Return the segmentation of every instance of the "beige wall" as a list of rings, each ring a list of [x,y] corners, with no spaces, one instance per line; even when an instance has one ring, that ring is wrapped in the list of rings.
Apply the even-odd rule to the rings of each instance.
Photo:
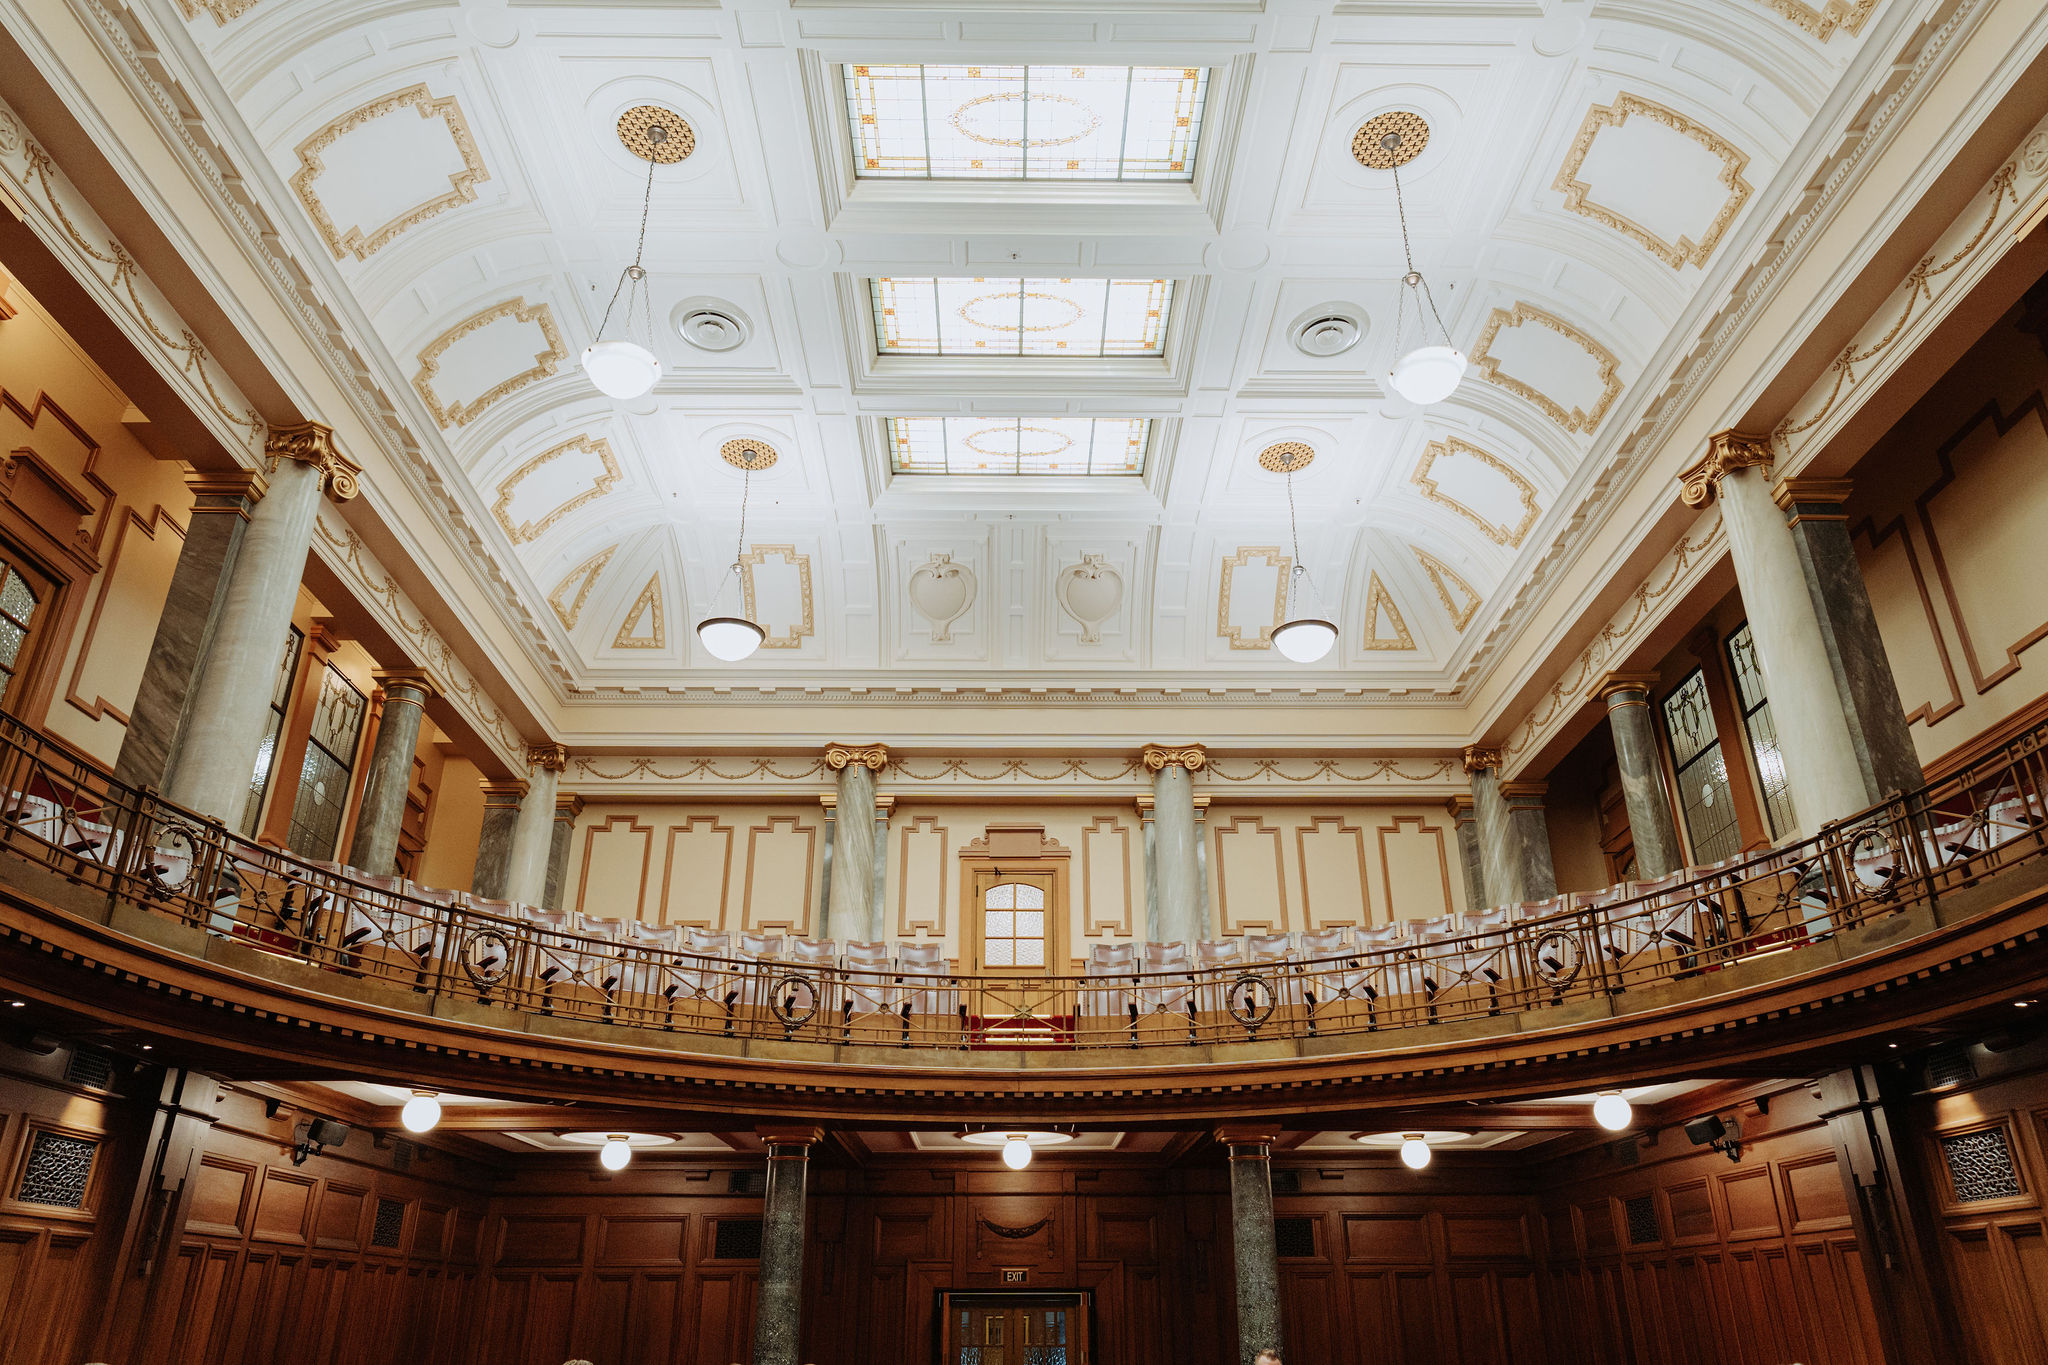
[[[2043,529],[2048,526],[2048,411],[2042,398],[2048,367],[2042,339],[2015,328],[2015,314],[1994,327],[1855,468],[1850,527],[1919,754],[1926,763],[1961,747],[2048,692],[2048,666],[2032,648],[2048,631],[2048,573],[2043,573]]]
[[[414,880],[428,887],[468,891],[472,888],[477,847],[480,840],[483,814],[482,776],[475,764],[444,742],[437,746],[438,768],[425,845],[417,865]]]

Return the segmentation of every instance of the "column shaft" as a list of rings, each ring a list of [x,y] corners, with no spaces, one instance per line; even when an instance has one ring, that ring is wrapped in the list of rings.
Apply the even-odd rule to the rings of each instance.
[[[1473,814],[1484,885],[1493,905],[1515,904],[1530,898],[1523,894],[1520,861],[1515,855],[1516,840],[1506,799],[1501,791],[1498,776],[1499,751],[1467,749],[1465,761],[1472,790]],[[1390,907],[1389,914],[1400,919],[1400,907]]]
[[[1238,1335],[1238,1365],[1252,1365],[1261,1350],[1282,1350],[1282,1324],[1270,1157],[1274,1133],[1222,1128],[1216,1135],[1229,1149]]]
[[[1191,771],[1187,763],[1177,756],[1154,768],[1154,865],[1157,893],[1157,941],[1192,943],[1205,935],[1200,920],[1200,877],[1197,853],[1196,818]]]
[[[519,781],[486,781],[479,783],[484,795],[484,810],[473,874],[472,891],[476,896],[493,899],[509,899],[511,860],[516,825],[527,784]]]
[[[1159,913],[1156,824],[1153,798],[1148,795],[1135,798],[1140,820],[1140,857],[1143,876],[1144,902],[1141,921],[1135,936],[1142,942],[1162,941]]]
[[[827,922],[821,936],[839,941],[872,939],[870,916],[875,857],[874,836],[875,804],[874,771],[856,761],[838,770],[837,790]]]
[[[1486,887],[1474,811],[1474,800],[1469,796],[1454,796],[1447,800],[1447,810],[1453,818],[1459,851],[1459,858],[1467,900],[1467,910],[1476,911],[1491,906]]]
[[[255,474],[211,475],[194,473],[185,478],[196,499],[137,693],[114,772],[118,779],[133,786],[161,787],[185,714],[200,661],[204,657],[232,575],[233,565],[262,485]]]
[[[1785,514],[1848,722],[1850,734],[1871,799],[1918,789],[1925,780],[1850,536],[1844,504],[1851,485],[1845,480],[1793,479],[1779,481],[1773,498]]]
[[[513,822],[507,859],[504,898],[522,904],[539,905],[545,897],[548,862],[553,838],[559,768],[537,765],[530,770],[528,789],[520,802]],[[622,918],[637,918],[637,907],[632,907]]]
[[[1519,900],[1542,901],[1556,896],[1557,889],[1544,800],[1548,784],[1525,782],[1500,783],[1500,793],[1507,806],[1511,842],[1510,849],[1519,871]]]
[[[1799,556],[1783,515],[1772,498],[1765,469],[1755,466],[1730,470],[1720,478],[1719,492],[1732,558],[1786,763],[1788,784],[1803,835],[1863,808],[1879,795],[1867,788]],[[1739,733],[1724,737],[1724,744],[1745,742]]]
[[[272,690],[304,570],[321,493],[322,473],[317,467],[286,458],[271,471],[267,493],[253,510],[237,551],[206,648],[195,673],[178,736],[166,766],[164,792],[170,800],[231,825],[242,816],[257,753],[267,726]]]
[[[807,1168],[808,1149],[823,1136],[816,1129],[764,1131],[760,1134],[768,1149],[768,1171],[762,1214],[763,1223],[752,1365],[799,1365],[802,1293],[804,1272]]]
[[[1655,676],[1614,674],[1607,677],[1599,692],[1607,706],[1611,733],[1639,877],[1647,880],[1662,877],[1687,865],[1665,782],[1649,702]]]
[[[574,794],[558,794],[549,848],[549,857],[543,904],[546,909],[560,911],[566,885],[567,869],[573,838],[574,823],[584,806],[583,798]]]
[[[432,686],[418,673],[379,673],[376,678],[383,686],[384,700],[356,818],[356,826],[348,860],[351,866],[373,875],[388,876],[396,872],[396,853],[411,786],[412,771],[425,705]]]

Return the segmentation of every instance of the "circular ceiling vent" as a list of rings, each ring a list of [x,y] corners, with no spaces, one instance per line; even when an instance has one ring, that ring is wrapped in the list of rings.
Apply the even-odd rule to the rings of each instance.
[[[1364,330],[1359,316],[1352,310],[1336,306],[1312,309],[1293,329],[1292,340],[1296,350],[1313,357],[1332,357],[1348,351],[1358,342]]]
[[[693,347],[710,352],[731,351],[744,344],[750,335],[750,329],[744,317],[738,311],[716,301],[688,300],[677,308],[672,316],[677,333]]]
[[[1403,109],[1381,114],[1367,121],[1355,131],[1351,144],[1351,153],[1360,164],[1370,169],[1387,170],[1410,163],[1424,151],[1430,139],[1430,127],[1419,114]]]

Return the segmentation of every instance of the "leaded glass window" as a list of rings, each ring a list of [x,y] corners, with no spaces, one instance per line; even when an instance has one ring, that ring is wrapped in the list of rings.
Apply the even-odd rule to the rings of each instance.
[[[881,278],[869,281],[879,355],[1112,357],[1161,355],[1173,294],[1171,279]]]
[[[1739,853],[1742,841],[1732,798],[1726,764],[1713,716],[1703,673],[1695,669],[1663,702],[1662,711],[1680,795],[1680,802],[1695,864],[1717,862]]]
[[[1728,638],[1727,647],[1739,707],[1774,838],[1784,838],[1796,830],[1796,816],[1791,797],[1786,763],[1777,735],[1763,675],[1750,629],[1746,622]]]
[[[1023,883],[1000,883],[989,888],[984,897],[983,947],[985,965],[992,967],[1043,967],[1046,962],[1046,915],[1045,892],[1042,887]]]
[[[885,430],[893,474],[918,474],[1032,476],[1138,476],[1144,472],[1150,429],[1149,419],[1029,418],[1020,419],[901,417],[886,419]]]
[[[303,645],[303,634],[294,626],[288,632],[278,674],[275,679],[263,738],[252,774],[249,793],[239,828],[244,837],[254,837],[261,815],[273,772],[275,756],[287,713]]]
[[[1209,73],[1203,68],[987,65],[849,65],[843,68],[855,173],[862,178],[1108,180],[1192,180]]]
[[[13,685],[27,652],[26,648],[34,627],[34,621],[42,596],[17,567],[10,563],[0,563],[0,696],[11,694]]]
[[[294,805],[287,847],[304,856],[325,860],[334,856],[349,793],[350,779],[367,704],[366,699],[338,670],[327,664],[323,674]]]

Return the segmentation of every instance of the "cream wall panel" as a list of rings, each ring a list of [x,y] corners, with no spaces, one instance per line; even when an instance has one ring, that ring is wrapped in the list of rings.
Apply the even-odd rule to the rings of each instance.
[[[1227,937],[1249,932],[1279,932],[1300,927],[1290,916],[1284,866],[1284,828],[1253,813],[1220,820],[1212,813],[1210,820],[1212,860],[1211,922]]]
[[[1310,931],[1336,926],[1374,922],[1369,886],[1366,831],[1362,825],[1343,816],[1312,815],[1292,830],[1302,889],[1302,915],[1296,928]]]
[[[950,825],[937,814],[925,813],[898,817],[892,823],[890,853],[892,860],[889,894],[897,938],[946,941],[952,917],[945,893],[949,860],[954,856]]]
[[[1142,866],[1142,828],[1135,812],[1127,816],[1101,815],[1090,821],[1082,834],[1080,879],[1082,901],[1080,921],[1085,939],[1096,941],[1113,941],[1131,938],[1144,927],[1134,921],[1142,916],[1144,889]]]
[[[481,773],[472,761],[445,748],[427,841],[415,868],[415,879],[424,886],[467,891],[473,887],[475,859],[480,840],[484,805],[480,787]],[[573,887],[564,892],[573,899]]]
[[[1418,803],[1359,805],[1212,805],[1207,814],[1211,915],[1225,933],[1237,933],[1265,918],[1265,907],[1279,900],[1287,907],[1284,928],[1295,931],[1387,922],[1391,918],[1424,918],[1466,908],[1461,877],[1450,876],[1456,849],[1455,827],[1442,805]],[[1254,851],[1255,842],[1271,843],[1265,830],[1276,830],[1281,851],[1278,888],[1269,879],[1267,855]]]
[[[1450,845],[1455,837],[1446,820],[1431,824],[1424,817],[1392,814],[1374,824],[1381,867],[1384,900],[1392,919],[1404,920],[1434,918],[1461,908],[1450,870]]]
[[[682,924],[716,931],[727,925],[734,874],[735,830],[732,822],[705,814],[670,818],[665,826],[660,885],[653,903],[656,912],[648,917],[660,924]]]
[[[642,919],[652,850],[653,829],[630,814],[611,814],[600,824],[587,829],[581,842],[582,874],[572,906],[581,912],[605,918]]]
[[[809,933],[822,880],[823,816],[816,804],[713,805],[651,802],[590,802],[581,813],[573,830],[562,904],[601,916],[635,916],[652,925],[680,924],[727,932],[754,931]]]
[[[731,929],[758,932],[784,932],[807,936],[813,931],[819,882],[822,841],[822,816],[764,814],[745,824],[746,839],[741,911]]]

